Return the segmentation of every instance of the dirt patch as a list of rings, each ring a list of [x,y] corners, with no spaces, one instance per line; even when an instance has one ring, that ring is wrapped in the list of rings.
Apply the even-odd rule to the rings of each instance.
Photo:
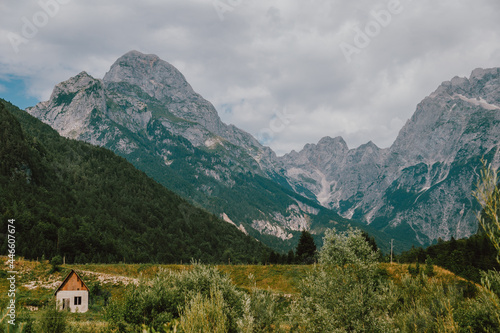
[[[133,278],[117,275],[108,274],[89,271],[79,270],[74,270],[79,274],[85,276],[95,276],[101,284],[120,284],[127,285],[133,283],[133,284],[137,285],[139,284],[139,280],[135,278]]]

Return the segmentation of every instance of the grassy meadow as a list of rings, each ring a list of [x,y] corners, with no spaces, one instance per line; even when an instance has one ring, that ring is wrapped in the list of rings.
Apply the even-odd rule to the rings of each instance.
[[[42,322],[45,311],[43,306],[50,306],[54,291],[71,269],[76,270],[95,295],[91,297],[90,310],[83,314],[66,313],[66,324],[64,332],[114,332],[129,331],[131,326],[124,330],[109,324],[109,319],[105,315],[105,308],[111,304],[116,304],[130,298],[130,291],[146,281],[152,281],[159,275],[171,272],[176,273],[191,272],[197,265],[112,264],[61,265],[56,272],[48,261],[30,261],[19,258],[15,263],[17,273],[16,292],[17,315],[22,321],[28,314],[32,323]],[[253,332],[303,332],[310,331],[306,322],[294,326],[294,320],[300,321],[301,316],[296,307],[301,301],[302,293],[309,293],[308,288],[301,287],[306,279],[315,273],[320,265],[220,265],[209,267],[227,277],[234,288],[234,292],[243,295],[251,295],[249,299],[262,301],[261,308],[254,311],[274,312],[278,318],[270,318],[268,322],[253,326]],[[439,288],[452,289],[459,285],[461,292],[459,300],[467,308],[473,300],[484,292],[484,287],[469,282],[438,266],[433,266],[434,274],[433,278],[422,275],[413,281],[408,273],[408,264],[376,263],[377,274],[399,290],[409,290],[413,293],[439,292]],[[415,302],[413,319],[402,325],[393,325],[391,331],[400,332],[464,332],[453,318],[453,312],[436,314],[435,323],[442,322],[434,327],[428,326],[424,314],[418,314],[417,304],[422,301],[424,295],[414,294],[411,302]],[[136,330],[146,332],[184,332],[180,327],[182,318],[169,320],[170,326],[163,325],[161,331],[146,325]],[[7,293],[8,287],[7,275],[8,267],[2,264],[0,271],[0,303],[4,309],[8,301]],[[230,327],[215,328],[211,326],[210,330],[231,331]],[[390,309],[385,315],[394,316],[400,310]],[[2,329],[6,332],[9,325],[5,325],[5,313],[3,313]],[[201,300],[204,310],[212,305]],[[445,300],[444,309],[454,301]],[[0,257],[2,263],[7,262],[7,257]],[[204,301],[215,299],[213,294]],[[188,315],[187,310],[182,310],[181,314]],[[318,333],[323,330],[318,325]],[[367,332],[375,331],[367,327]],[[404,322],[405,318],[397,320]]]

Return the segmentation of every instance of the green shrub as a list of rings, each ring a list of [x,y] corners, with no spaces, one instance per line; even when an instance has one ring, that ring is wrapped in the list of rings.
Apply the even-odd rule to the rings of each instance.
[[[106,333],[111,332],[105,327],[107,326],[100,324],[102,323],[90,322],[70,322],[67,327],[65,333]]]
[[[481,272],[481,279],[482,285],[495,294],[499,297],[500,297],[500,273],[496,271],[491,271],[491,270],[487,272]]]
[[[289,309],[284,309],[279,305],[287,302],[278,302],[278,296],[271,293],[270,291],[258,289],[256,286],[253,274],[249,274],[249,278],[253,287],[249,295],[246,295],[244,302],[244,313],[243,318],[239,320],[238,325],[240,332],[271,332],[279,330],[279,328],[284,319],[284,312]]]
[[[350,228],[345,232],[337,234],[335,229],[327,230],[324,237],[323,246],[320,252],[319,259],[320,264],[332,266],[337,266],[341,267],[347,265],[371,266],[374,270],[378,260],[378,254],[373,250],[371,245],[368,243],[361,230]]]
[[[50,262],[51,266],[51,269],[50,273],[55,273],[53,272],[59,271],[60,267],[59,266],[63,264],[63,260],[61,256],[59,255],[57,255],[53,257]]]
[[[22,333],[34,333],[36,332],[34,324],[34,321],[29,311],[25,310],[21,311],[17,319],[17,320],[22,326]]]
[[[53,299],[42,311],[39,323],[39,328],[36,332],[47,333],[62,333],[66,330],[67,324],[67,311],[59,311],[56,306],[55,302]]]
[[[496,171],[483,160],[483,169],[480,173],[480,178],[476,186],[476,190],[473,192],[473,196],[478,200],[482,208],[482,212],[478,215],[478,219],[484,231],[498,252],[497,260],[500,264],[500,189],[498,181],[498,175]]]
[[[427,277],[431,277],[435,276],[434,267],[433,262],[429,255],[428,254],[425,263],[426,264],[425,267],[424,272]]]
[[[23,333],[34,333],[35,331],[33,324],[33,319],[27,311],[18,309],[16,313],[15,324],[13,325],[8,322],[12,319],[9,315],[9,309],[5,308],[5,310],[0,313],[0,332]]]
[[[138,286],[132,285],[128,287],[122,300],[113,302],[105,309],[105,316],[112,328],[122,332],[137,330],[143,325],[159,330],[167,324],[180,316],[187,304],[199,294],[205,297],[203,301],[208,302],[215,289],[222,295],[225,313],[227,317],[227,327],[230,332],[235,332],[237,328],[237,320],[243,316],[243,292],[237,290],[228,276],[220,272],[215,268],[194,263],[192,270],[176,272],[168,271],[161,271],[152,279],[147,281],[142,280]]]
[[[470,299],[460,305],[454,314],[454,318],[460,327],[461,331],[466,332],[498,332],[498,328],[500,327],[500,313],[498,312],[499,300],[497,296],[491,292],[485,291],[476,299]]]
[[[455,285],[444,285],[436,280],[432,279],[428,282],[424,279],[415,279],[408,275],[404,275],[401,280],[401,285],[395,290],[398,296],[398,307],[393,316],[393,324],[396,330],[404,332],[446,332],[446,327],[455,327],[456,324],[453,318],[453,310],[463,299],[461,292]]]
[[[199,292],[187,302],[186,306],[180,317],[180,328],[186,333],[210,332],[217,333],[223,333],[228,332],[228,322],[226,312],[227,307],[226,305],[221,291],[216,288],[210,290],[210,295],[208,298]]]

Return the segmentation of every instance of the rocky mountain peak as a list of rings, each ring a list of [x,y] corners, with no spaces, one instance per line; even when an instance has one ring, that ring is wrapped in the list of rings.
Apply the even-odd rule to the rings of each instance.
[[[320,140],[317,145],[319,147],[331,147],[333,146],[342,149],[342,150],[348,148],[346,143],[344,139],[340,136],[338,136],[334,138],[328,137],[330,136],[326,136],[321,139]]]
[[[63,136],[74,139],[78,139],[83,132],[87,131],[88,123],[94,110],[105,110],[105,95],[102,80],[96,79],[84,71],[67,80],[56,85],[48,101],[38,103],[36,106],[27,109],[27,112],[53,127]],[[89,142],[96,144],[95,140]]]
[[[351,150],[351,154],[360,154],[363,156],[370,156],[374,155],[375,156],[379,154],[383,150],[376,145],[376,144],[371,141],[368,141],[370,142],[360,145],[358,148]]]
[[[121,83],[123,82],[138,86],[149,95],[161,101],[179,101],[184,100],[186,96],[195,94],[193,90],[186,80],[182,73],[172,65],[153,54],[146,54],[136,51],[131,51],[118,58],[105,75],[103,80],[107,86],[113,83]]]
[[[67,80],[56,85],[52,93],[51,99],[61,94],[61,93],[66,94],[73,94],[77,93],[82,90],[92,86],[96,84],[101,84],[100,80],[94,78],[84,71],[75,76],[70,78]]]
[[[470,88],[470,82],[467,78],[463,77],[461,77],[455,76],[450,82],[453,92],[463,92],[461,93],[467,92]]]
[[[499,91],[498,83],[500,83],[500,68],[492,68],[486,69],[478,68],[473,70],[469,78],[456,76],[449,81],[445,81],[427,98],[449,98],[449,96],[454,97],[458,94],[469,97],[473,95],[483,95],[487,94],[492,90]]]
[[[313,154],[317,153],[334,154],[339,154],[344,155],[349,149],[346,142],[342,137],[338,136],[334,138],[328,136],[324,136],[326,137],[321,138],[317,144],[306,144],[303,149],[298,154]]]
[[[485,79],[489,80],[500,77],[500,68],[490,68],[486,69],[480,68],[476,68],[478,69],[473,70],[469,79],[472,82],[476,82]]]
[[[443,82],[437,90],[419,104],[413,116],[401,130],[391,149],[403,156],[408,160],[423,159],[430,163],[438,160],[442,160],[443,156],[452,156],[457,153],[460,141],[465,139],[464,134],[477,131],[471,128],[471,124],[476,121],[483,111],[491,111],[500,110],[500,77],[498,68],[491,69],[477,69],[473,71],[469,79],[465,78],[455,77],[450,81]]]
[[[251,135],[235,127],[224,124],[212,104],[193,91],[181,72],[172,65],[153,54],[145,54],[138,51],[130,51],[116,60],[102,80],[96,79],[83,72],[57,85],[49,101],[43,102],[27,111],[55,128],[63,135],[101,145],[111,144],[121,130],[111,129],[116,125],[136,133],[147,129],[153,125],[162,127],[162,131],[182,136],[195,146],[210,149],[224,146],[228,142],[243,149],[240,153],[250,154],[253,159],[250,163],[258,163],[262,168],[270,169],[275,155],[269,150],[264,149]],[[120,148],[123,152],[132,150],[124,141]],[[100,134],[105,129],[113,133]]]

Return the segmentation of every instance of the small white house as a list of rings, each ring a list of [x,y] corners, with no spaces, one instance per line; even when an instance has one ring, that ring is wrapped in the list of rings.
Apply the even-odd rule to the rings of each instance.
[[[89,289],[78,275],[73,269],[67,276],[55,292],[56,302],[59,309],[62,310],[70,309],[71,312],[78,312],[83,313],[88,311],[89,295]]]

